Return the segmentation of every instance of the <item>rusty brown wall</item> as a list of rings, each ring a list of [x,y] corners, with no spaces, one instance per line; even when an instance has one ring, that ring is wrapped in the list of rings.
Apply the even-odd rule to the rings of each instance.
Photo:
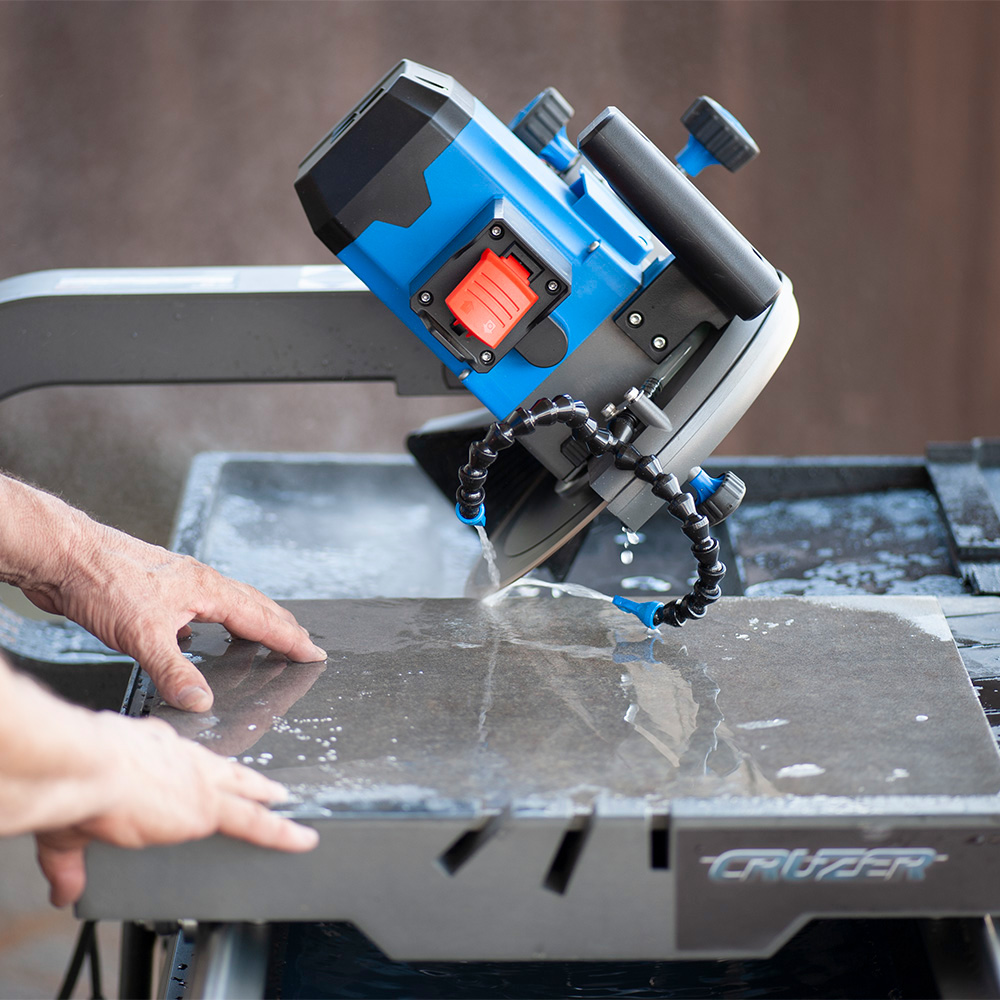
[[[738,175],[705,176],[704,190],[795,284],[803,319],[798,341],[776,379],[722,448],[728,453],[917,453],[928,440],[998,434],[1000,263],[1000,5],[987,3],[681,3],[607,2],[51,3],[0,3],[0,277],[50,267],[305,263],[327,260],[307,226],[290,185],[299,156],[403,54],[452,73],[504,119],[546,84],[555,84],[576,104],[578,129],[607,104],[617,104],[668,152],[683,142],[678,116],[695,94],[711,93],[740,116],[759,141],[764,155]],[[190,454],[205,448],[398,450],[405,430],[449,405],[436,401],[397,401],[388,388],[317,386],[195,388],[40,389],[0,404],[0,464],[40,481],[133,530],[162,539]]]

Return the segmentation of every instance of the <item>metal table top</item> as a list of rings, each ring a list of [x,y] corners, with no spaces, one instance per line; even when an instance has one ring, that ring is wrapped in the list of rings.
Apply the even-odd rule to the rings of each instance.
[[[298,790],[304,812],[351,808],[436,809],[443,803],[547,804],[557,801],[666,803],[679,796],[751,795],[991,794],[1000,789],[1000,757],[937,602],[933,598],[724,599],[701,625],[652,633],[606,603],[567,596],[560,599],[510,598],[491,608],[470,600],[288,601],[288,605],[331,655],[326,665],[290,664],[246,642],[227,642],[222,628],[198,625],[188,652],[205,671],[218,699],[211,715],[190,716],[154,700],[153,712],[216,751],[242,760]]]
[[[536,597],[510,600],[492,609],[466,599],[290,601],[289,605],[331,654],[327,665],[294,665],[208,626],[198,626],[188,649],[217,691],[212,715],[186,716],[150,697],[147,707],[202,742],[289,784],[297,796],[288,811],[321,830],[321,845],[311,854],[287,857],[222,838],[135,853],[95,844],[88,851],[88,888],[78,910],[85,917],[226,920],[341,920],[353,922],[390,956],[456,959],[553,957],[617,959],[769,954],[812,913],[988,912],[997,906],[998,861],[973,845],[980,831],[1000,824],[1000,757],[936,599],[921,597],[725,599],[701,625],[656,635],[601,601]],[[795,879],[726,881],[752,869],[711,867],[727,851],[766,848],[772,857],[813,858],[831,845],[847,859],[855,881],[819,880],[826,867],[810,861]]]

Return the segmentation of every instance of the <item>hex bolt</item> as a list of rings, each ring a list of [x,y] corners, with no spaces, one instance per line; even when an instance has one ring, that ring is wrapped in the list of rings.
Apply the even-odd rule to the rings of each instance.
[[[615,415],[617,408],[614,403],[608,402],[603,408],[601,412],[602,418],[606,421],[610,420]]]
[[[433,301],[433,294],[428,290],[422,290],[418,296],[418,300],[421,304],[426,306],[431,304]]]
[[[560,287],[560,283],[555,279],[551,279],[547,282],[546,287],[547,291],[551,294],[554,294],[559,291]]]
[[[635,328],[641,326],[644,321],[644,317],[642,313],[637,311],[634,311],[629,314],[627,318],[629,325]]]
[[[651,346],[654,350],[660,351],[666,348],[668,342],[666,338],[660,335],[652,337]]]
[[[494,223],[490,228],[490,236],[494,239],[498,239],[502,238],[504,234],[504,227],[498,223]]]
[[[480,362],[485,365],[488,365],[492,363],[494,359],[494,352],[487,350],[483,350],[479,356]]]

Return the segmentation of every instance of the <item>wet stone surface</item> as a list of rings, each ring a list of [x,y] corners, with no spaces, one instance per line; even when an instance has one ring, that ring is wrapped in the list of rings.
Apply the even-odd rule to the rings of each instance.
[[[198,520],[194,555],[228,575],[251,584],[278,599],[368,597],[461,597],[467,579],[479,557],[480,547],[475,534],[455,519],[453,503],[444,497],[412,462],[400,456],[354,457],[350,460],[292,461],[237,459],[222,462],[212,483],[213,494]]]
[[[930,492],[922,490],[895,490],[883,492],[764,503],[746,503],[727,521],[747,596],[879,594],[917,594],[946,595],[963,593],[962,583],[952,567],[948,552],[948,537],[937,500]]]
[[[301,601],[288,605],[331,655],[326,664],[290,664],[248,642],[228,642],[219,626],[198,626],[187,650],[205,672],[217,696],[212,715],[190,716],[157,704],[153,711],[215,751],[260,769],[296,790],[304,816],[341,810],[446,811],[459,803],[546,808],[547,804],[654,803],[679,796],[990,794],[1000,789],[1000,765],[993,739],[937,602],[929,598],[724,599],[703,623],[653,634],[615,609],[592,599],[512,598],[491,609],[469,600]]]

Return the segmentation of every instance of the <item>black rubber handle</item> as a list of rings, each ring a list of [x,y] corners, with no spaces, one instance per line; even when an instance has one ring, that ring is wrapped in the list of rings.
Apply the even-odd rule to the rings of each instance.
[[[579,148],[622,199],[676,257],[687,272],[711,294],[745,320],[756,316],[775,300],[781,285],[777,272],[690,181],[620,110],[609,106],[579,135]]]

